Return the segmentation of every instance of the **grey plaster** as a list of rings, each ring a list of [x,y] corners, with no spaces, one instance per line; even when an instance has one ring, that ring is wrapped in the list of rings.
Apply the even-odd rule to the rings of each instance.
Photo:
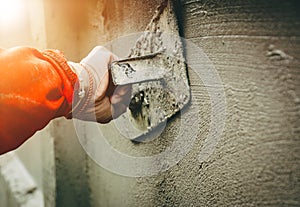
[[[169,171],[151,177],[131,178],[115,175],[97,166],[93,161],[89,161],[88,168],[92,206],[299,206],[300,187],[299,132],[299,57],[300,40],[298,5],[297,1],[186,1],[176,2],[180,22],[181,34],[203,49],[215,66],[221,77],[225,88],[227,103],[227,113],[225,130],[210,161],[199,162],[198,155],[209,129],[211,104],[206,87],[214,87],[204,85],[193,70],[189,70],[191,89],[195,99],[192,105],[200,104],[199,114],[202,118],[199,128],[198,138],[189,154]],[[111,38],[142,30],[152,15],[149,11],[157,5],[156,1],[133,1],[110,1],[106,4],[112,11],[102,13],[107,26],[105,31]],[[109,138],[113,146],[128,153],[149,155],[162,150],[172,142],[180,122],[175,118],[167,127],[159,139],[144,145],[132,145],[125,140]],[[108,126],[107,133],[114,134]]]

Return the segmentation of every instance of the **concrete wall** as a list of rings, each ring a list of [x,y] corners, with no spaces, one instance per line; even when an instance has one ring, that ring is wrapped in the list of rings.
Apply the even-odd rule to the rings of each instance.
[[[227,113],[224,131],[215,151],[208,161],[199,163],[199,152],[209,131],[209,124],[211,120],[211,101],[208,94],[208,86],[202,83],[193,70],[189,70],[193,100],[192,105],[199,105],[200,122],[198,137],[188,155],[168,171],[151,177],[131,178],[117,175],[100,167],[88,158],[88,178],[90,189],[90,206],[298,206],[300,190],[299,127],[300,88],[299,83],[300,18],[296,8],[300,8],[297,1],[199,1],[185,0],[176,3],[179,17],[182,35],[202,49],[213,63],[223,82],[227,103],[226,107]],[[159,1],[141,1],[131,0],[127,1],[115,0],[113,1],[91,1],[91,15],[88,23],[89,29],[82,32],[81,44],[91,46],[95,44],[134,32],[143,31]],[[108,138],[114,148],[129,154],[133,152],[137,155],[150,155],[163,149],[171,143],[176,133],[175,129],[181,126],[176,118],[169,125],[164,133],[151,144],[135,145],[120,139]],[[85,54],[87,50],[82,45],[83,52],[80,54]],[[107,130],[116,130],[113,127]],[[194,55],[188,52],[187,55]]]

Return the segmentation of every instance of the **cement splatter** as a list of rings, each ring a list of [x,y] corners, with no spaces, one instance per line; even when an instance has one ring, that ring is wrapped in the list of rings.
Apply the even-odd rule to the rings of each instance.
[[[270,60],[289,60],[293,59],[293,57],[288,55],[283,51],[279,49],[275,49],[277,48],[275,46],[271,44],[269,47],[267,52],[266,55]]]

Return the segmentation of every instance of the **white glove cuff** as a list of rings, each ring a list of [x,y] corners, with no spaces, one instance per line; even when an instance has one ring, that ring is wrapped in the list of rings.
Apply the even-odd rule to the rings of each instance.
[[[95,81],[94,80],[93,75],[90,70],[87,69],[84,65],[77,63],[72,62],[68,62],[68,64],[74,71],[77,75],[79,82],[79,87],[78,91],[74,91],[74,95],[73,102],[72,111],[69,113],[73,113],[73,117],[75,117],[81,113],[83,111],[84,111],[87,106],[91,101],[93,96],[94,88]]]

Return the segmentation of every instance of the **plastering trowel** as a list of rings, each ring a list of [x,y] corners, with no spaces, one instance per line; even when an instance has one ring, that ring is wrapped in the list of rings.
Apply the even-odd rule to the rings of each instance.
[[[178,28],[171,1],[164,0],[158,8],[156,13],[143,34],[137,41],[135,45],[131,50],[131,54],[125,59],[113,62],[111,65],[111,72],[113,80],[116,85],[121,85],[132,84],[132,97],[129,107],[130,111],[125,114],[117,124],[122,128],[120,131],[125,137],[135,141],[141,141],[148,140],[149,134],[155,134],[162,129],[167,120],[179,112],[190,100],[190,91],[187,78],[186,67],[181,39],[178,34]]]
[[[118,61],[112,62],[111,67],[112,77],[115,85],[122,85],[138,83],[163,79],[165,74],[168,70],[164,64],[164,57],[163,53],[157,52],[159,53],[155,53],[143,56],[124,59]]]

